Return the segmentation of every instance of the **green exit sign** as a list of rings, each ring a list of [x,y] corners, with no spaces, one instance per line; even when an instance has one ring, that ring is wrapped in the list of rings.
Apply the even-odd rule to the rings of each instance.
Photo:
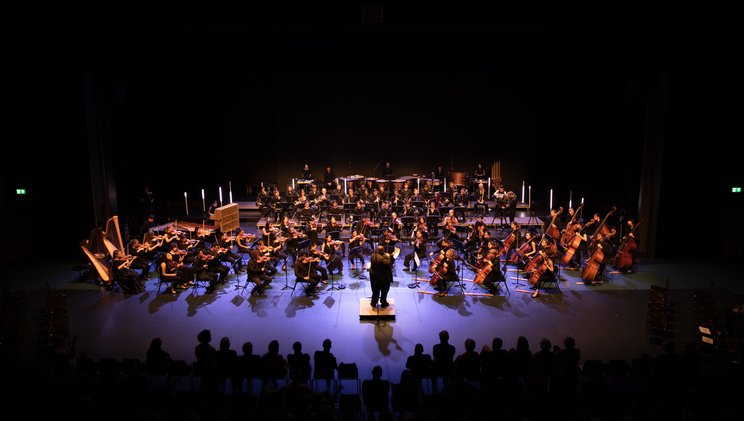
[[[741,187],[732,187],[732,193],[741,193]]]
[[[16,194],[19,195],[24,195],[26,194],[26,190],[24,189],[16,189]]]

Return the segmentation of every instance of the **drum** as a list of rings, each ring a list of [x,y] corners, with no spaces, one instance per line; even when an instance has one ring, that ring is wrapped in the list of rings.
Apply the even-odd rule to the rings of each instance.
[[[451,180],[454,182],[455,186],[467,186],[467,177],[466,173],[462,172],[452,172],[451,175]]]
[[[404,179],[395,179],[391,181],[393,186],[393,189],[396,190],[402,190],[406,182],[406,180]]]
[[[345,189],[346,189],[345,193],[348,193],[348,189],[352,189],[356,192],[361,186],[361,184],[364,179],[364,177],[360,175],[354,175],[340,178],[340,180],[345,181]]]

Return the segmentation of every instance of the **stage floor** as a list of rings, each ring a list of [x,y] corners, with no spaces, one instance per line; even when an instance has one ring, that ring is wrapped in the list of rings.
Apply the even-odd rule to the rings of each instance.
[[[526,282],[508,279],[509,293],[502,286],[500,295],[487,296],[484,290],[470,282],[464,282],[465,291],[454,286],[447,297],[439,297],[408,287],[415,274],[404,271],[401,258],[395,268],[395,281],[388,295],[395,300],[396,319],[380,324],[359,318],[360,301],[368,300],[371,294],[369,279],[359,279],[357,275],[366,273],[351,268],[346,261],[340,282],[346,285],[346,289],[330,291],[329,284],[320,284],[319,295],[307,297],[302,289],[284,289],[285,281],[291,288],[295,276],[279,271],[265,296],[255,297],[235,288],[237,282],[245,283],[246,274],[230,274],[227,284],[221,285],[215,294],[205,294],[203,289],[157,295],[156,278],[151,278],[144,293],[128,295],[98,287],[91,280],[81,280],[72,263],[22,265],[8,268],[5,277],[12,290],[23,290],[27,307],[27,338],[22,354],[22,363],[32,364],[38,356],[37,330],[48,291],[65,291],[69,307],[71,334],[78,336],[78,348],[93,358],[143,358],[152,337],[162,337],[164,349],[175,359],[193,362],[197,332],[211,328],[215,348],[222,337],[229,337],[233,348],[239,351],[244,341],[252,341],[255,353],[264,354],[271,339],[278,339],[282,355],[290,354],[293,341],[301,341],[304,351],[311,354],[320,348],[324,337],[333,340],[333,351],[340,362],[357,362],[361,378],[369,378],[372,367],[379,364],[383,367],[383,377],[398,381],[407,357],[413,354],[415,343],[422,343],[428,354],[438,339],[438,331],[447,329],[459,355],[466,337],[475,339],[478,351],[496,336],[503,338],[506,349],[514,347],[519,336],[527,337],[534,352],[543,337],[560,346],[564,337],[574,336],[583,359],[633,359],[645,352],[655,355],[661,352],[660,346],[650,342],[645,332],[646,307],[650,285],[669,286],[677,314],[673,340],[680,346],[693,337],[689,311],[693,289],[711,290],[719,306],[727,305],[734,293],[742,294],[744,287],[733,267],[698,263],[642,261],[639,274],[614,276],[601,286],[586,286],[578,283],[579,272],[561,271],[560,290],[546,291],[537,298],[515,290],[527,286]],[[421,291],[431,290],[427,282],[421,282]],[[473,279],[473,274],[465,269],[463,278]],[[420,270],[417,275],[425,277],[427,272]]]

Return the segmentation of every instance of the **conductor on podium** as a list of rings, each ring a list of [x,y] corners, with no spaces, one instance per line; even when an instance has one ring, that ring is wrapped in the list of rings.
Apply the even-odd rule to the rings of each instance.
[[[382,308],[388,307],[387,296],[391,284],[393,280],[392,267],[393,260],[391,255],[385,252],[384,248],[381,244],[377,248],[375,253],[371,256],[370,273],[370,278],[372,291],[371,306],[376,307],[379,299]]]

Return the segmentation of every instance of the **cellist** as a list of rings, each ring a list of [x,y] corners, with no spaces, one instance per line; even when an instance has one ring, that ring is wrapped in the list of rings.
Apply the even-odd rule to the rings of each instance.
[[[481,263],[485,265],[482,271],[488,271],[483,281],[483,286],[488,289],[489,293],[494,295],[498,294],[498,290],[497,286],[499,282],[505,282],[503,271],[500,265],[500,252],[496,249],[490,249],[487,255],[483,258]],[[505,264],[503,268],[507,268]]]
[[[531,274],[530,279],[531,284],[536,276],[533,288],[536,289],[531,298],[536,298],[539,294],[539,290],[543,282],[547,281],[551,281],[555,276],[553,260],[551,258],[549,254],[542,251],[540,251],[543,257],[543,261],[541,265]]]

